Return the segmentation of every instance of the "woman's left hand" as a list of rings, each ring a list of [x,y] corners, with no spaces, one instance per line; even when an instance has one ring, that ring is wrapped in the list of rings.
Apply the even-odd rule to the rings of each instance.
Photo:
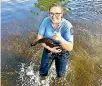
[[[55,40],[60,41],[62,38],[61,34],[59,33],[61,32],[54,32],[53,36],[53,40],[54,38]]]

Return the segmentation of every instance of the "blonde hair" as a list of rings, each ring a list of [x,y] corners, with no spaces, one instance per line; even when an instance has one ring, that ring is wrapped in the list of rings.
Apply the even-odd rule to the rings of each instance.
[[[64,12],[64,8],[61,4],[57,2],[58,3],[54,3],[50,6],[49,7],[49,12],[51,8],[54,7],[60,7],[63,14]]]

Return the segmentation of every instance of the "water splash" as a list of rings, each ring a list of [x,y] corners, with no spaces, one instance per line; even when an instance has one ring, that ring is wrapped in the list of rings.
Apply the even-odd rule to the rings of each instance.
[[[39,72],[37,69],[36,71],[33,69],[36,69],[36,67],[40,66],[35,64],[36,63],[30,62],[30,64],[28,67],[25,63],[21,63],[21,67],[19,73],[19,78],[18,76],[19,81],[17,85],[15,86],[20,86],[18,85],[23,86],[50,86],[51,78],[55,79],[56,75],[54,64],[54,62],[49,72],[49,74],[45,79],[41,79],[40,75],[39,77]]]

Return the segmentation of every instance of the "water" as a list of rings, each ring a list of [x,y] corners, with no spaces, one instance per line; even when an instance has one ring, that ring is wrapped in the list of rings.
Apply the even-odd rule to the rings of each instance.
[[[76,19],[80,20],[79,19],[92,21],[93,22],[102,22],[102,1],[100,0],[80,0],[78,1],[76,0],[74,1],[68,6],[72,8],[72,11],[70,15],[72,15],[72,18]]]
[[[55,75],[55,70],[52,70],[56,68],[51,68],[50,72],[51,72],[50,76],[48,76],[45,80],[41,80],[40,75],[39,77],[39,72],[38,71],[34,71],[34,69],[33,68],[37,66],[40,66],[35,64],[31,62],[30,61],[30,65],[27,67],[25,63],[21,63],[21,69],[20,67],[19,78],[18,76],[20,83],[21,81],[21,83],[16,85],[19,86],[21,84],[21,86],[42,86],[40,85],[46,86],[50,86],[50,81],[52,77],[55,78],[54,73]],[[51,77],[51,75],[52,75],[52,76]]]
[[[22,19],[22,20],[28,17],[33,16],[29,11],[31,11],[29,10],[33,8],[34,1],[35,2],[37,1],[32,0],[29,2],[30,1],[26,1],[16,0],[18,1],[14,0],[15,1],[10,0],[8,1],[2,1],[1,9],[2,7],[1,11],[3,12],[1,14],[2,18],[1,19],[2,23],[5,23],[13,20]]]
[[[48,79],[42,80],[40,80],[39,74],[38,70],[39,70],[41,51],[42,49],[39,45],[36,49],[36,46],[34,49],[28,47],[30,41],[34,40],[34,33],[39,26],[39,25],[44,17],[48,15],[46,12],[42,12],[38,9],[33,6],[34,3],[38,1],[35,0],[2,0],[1,4],[1,32],[2,32],[1,36],[2,40],[2,47],[1,45],[2,51],[2,55],[1,59],[2,63],[1,62],[2,72],[2,82],[3,86],[40,86],[41,84],[44,86],[50,86],[52,77],[55,79],[56,75],[54,66],[53,65],[50,71],[50,76],[46,78]],[[92,59],[94,62],[94,57],[96,62],[98,62],[98,58],[97,60],[95,57],[98,56],[101,58],[102,54],[102,48],[101,50],[102,43],[101,45],[102,37],[102,1],[100,0],[73,0],[72,2],[67,5],[67,7],[71,7],[73,9],[72,10],[69,14],[65,16],[65,18],[70,20],[73,24],[75,32],[80,36],[79,39],[81,39],[87,41],[86,44],[89,44],[91,47],[90,43],[94,44],[92,46],[97,50],[98,54],[93,54],[93,50],[91,49],[87,49],[86,47],[85,55],[87,54],[88,57],[90,57],[89,53],[88,55],[87,52],[89,50],[91,54],[91,50],[92,51],[93,59]],[[91,43],[87,36],[85,39],[86,33],[83,37],[81,32],[85,33],[86,32],[91,36]],[[39,13],[39,15],[34,15],[30,13],[30,10],[32,10]],[[102,86],[102,78],[101,77],[98,81],[101,83],[97,86]],[[98,67],[102,68],[101,60],[100,61],[100,66]],[[72,62],[73,64],[72,65],[77,63],[77,60],[74,64],[74,62]],[[79,51],[80,49],[80,47],[79,46],[78,49]],[[77,73],[75,70],[73,73]],[[82,51],[84,52],[84,49],[81,50]],[[33,60],[31,59],[33,56]],[[74,71],[72,70],[70,69],[70,71]],[[74,79],[71,81],[74,83],[73,81]],[[80,53],[79,58],[81,55]],[[90,68],[88,69],[91,69],[91,65]],[[91,83],[90,79],[89,80]],[[94,36],[95,34],[95,38]]]
[[[36,1],[37,0],[33,1],[35,0],[26,1],[14,0],[15,1],[10,0],[8,1],[2,1],[1,4],[2,4],[1,7],[1,21],[2,25],[0,26],[2,26],[1,31],[2,32],[1,37],[3,38],[7,37],[10,32],[10,34],[12,33],[19,34],[31,31],[32,30],[35,28],[38,28],[38,26],[40,19],[37,20],[35,24],[35,18],[36,20],[37,16],[35,16],[32,14],[31,14],[30,10],[32,10],[37,12],[41,11],[39,9],[35,8],[34,9],[34,4]]]

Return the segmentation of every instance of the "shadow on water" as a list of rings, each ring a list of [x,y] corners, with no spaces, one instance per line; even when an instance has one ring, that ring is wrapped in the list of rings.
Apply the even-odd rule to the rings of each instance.
[[[83,6],[84,3],[86,8],[93,6],[90,3],[95,4],[91,2],[93,1],[83,1],[79,0],[80,1],[73,0],[71,4],[68,6],[70,6],[74,9],[72,13],[70,11],[69,15],[71,16],[66,15],[65,17],[69,19],[73,25],[75,39],[74,40],[74,48],[72,52],[71,56],[69,60],[69,66],[66,73],[66,77],[63,79],[56,79],[55,76],[55,68],[52,67],[50,73],[49,71],[49,75],[45,81],[41,80],[40,79],[38,69],[39,71],[40,59],[43,49],[41,45],[38,45],[34,47],[30,47],[30,43],[32,43],[36,38],[36,32],[39,25],[41,21],[47,14],[46,12],[41,12],[39,16],[35,18],[36,17],[26,19],[24,20],[14,20],[5,24],[2,24],[2,38],[1,45],[2,43],[1,50],[1,61],[2,61],[1,65],[2,69],[1,72],[2,86],[102,86],[102,35],[102,31],[101,29],[102,25],[100,21],[101,20],[100,15],[98,19],[100,20],[98,21],[94,22],[89,19],[90,16],[85,16],[79,13],[85,11],[84,4]],[[99,8],[97,4],[101,4],[101,1],[94,1],[96,4],[94,5],[95,6]],[[98,9],[100,13],[101,13],[101,9]],[[76,6],[76,10],[75,8],[74,6]],[[96,12],[94,9],[93,12],[95,11],[96,14]],[[94,17],[90,17],[93,18],[94,21]],[[84,18],[85,20],[82,19]]]

